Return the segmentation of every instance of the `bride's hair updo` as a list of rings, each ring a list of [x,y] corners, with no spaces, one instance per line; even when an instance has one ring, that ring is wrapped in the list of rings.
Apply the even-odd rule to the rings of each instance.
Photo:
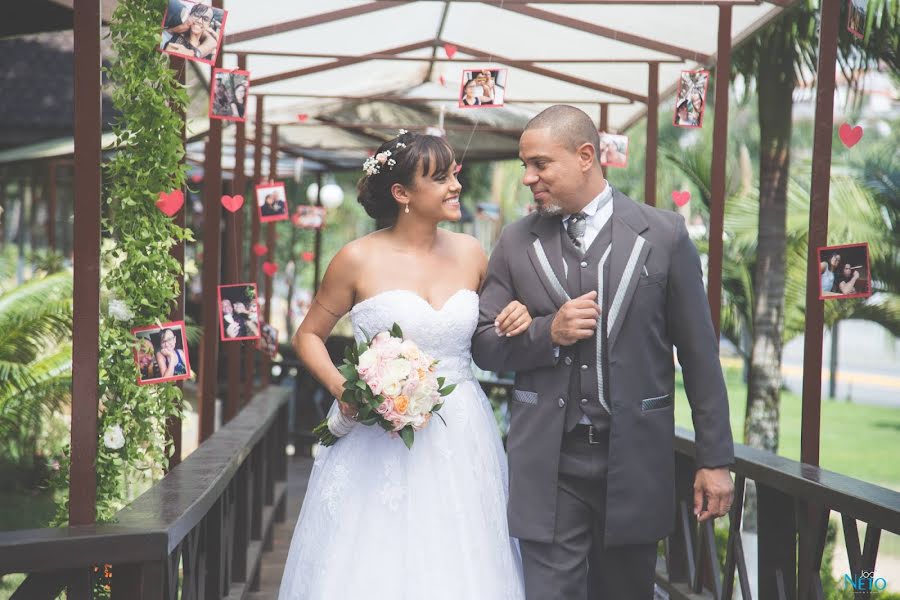
[[[397,137],[383,143],[376,151],[375,155],[366,161],[364,168],[367,172],[358,183],[358,200],[370,217],[379,220],[396,218],[400,208],[391,191],[392,187],[396,182],[408,188],[415,178],[416,166],[420,164],[423,177],[433,173],[443,173],[448,171],[454,160],[453,150],[444,138],[428,135],[404,132]]]

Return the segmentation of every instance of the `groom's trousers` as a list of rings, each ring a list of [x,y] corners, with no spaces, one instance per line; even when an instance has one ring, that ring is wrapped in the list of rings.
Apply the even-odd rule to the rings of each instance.
[[[657,544],[641,544],[604,548],[603,534],[606,504],[606,464],[608,453],[608,431],[598,431],[589,437],[587,425],[580,425],[564,436],[561,452],[554,539],[552,543],[546,543],[520,540],[527,600],[652,600],[654,593],[654,576]]]

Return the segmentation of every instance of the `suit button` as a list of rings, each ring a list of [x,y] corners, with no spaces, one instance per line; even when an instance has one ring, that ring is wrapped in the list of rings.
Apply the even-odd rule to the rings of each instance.
[[[565,406],[565,401],[564,399],[560,397],[558,400],[559,407],[561,407],[561,408]]]
[[[581,368],[582,371],[585,371],[589,369],[588,365],[584,364],[582,364],[580,368]]]
[[[565,364],[567,365],[571,365],[573,361],[571,357],[567,356],[564,359]]]
[[[582,268],[586,268],[588,265],[588,263],[586,261],[582,261],[580,264],[580,265]]]
[[[580,401],[582,405],[584,405],[588,403],[588,399],[584,398],[583,397]]]

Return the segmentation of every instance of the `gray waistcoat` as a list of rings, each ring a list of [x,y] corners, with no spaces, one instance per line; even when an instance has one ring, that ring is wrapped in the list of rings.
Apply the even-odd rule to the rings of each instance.
[[[606,336],[602,334],[606,329],[606,308],[608,304],[611,236],[611,219],[609,219],[582,257],[564,229],[560,228],[562,239],[563,258],[567,267],[566,287],[570,297],[575,298],[591,291],[599,291],[598,274],[601,268],[603,273],[602,297],[598,296],[602,321],[598,326],[596,335],[568,347],[561,348],[560,359],[572,363],[566,419],[566,431],[571,431],[583,416],[587,415],[597,429],[608,430],[610,425],[608,386],[604,386],[606,397],[601,400],[599,396],[598,375],[608,381],[608,369],[607,360],[603,360],[600,366],[605,372],[598,374],[598,354],[607,357]],[[603,345],[603,352],[598,353],[598,343]]]

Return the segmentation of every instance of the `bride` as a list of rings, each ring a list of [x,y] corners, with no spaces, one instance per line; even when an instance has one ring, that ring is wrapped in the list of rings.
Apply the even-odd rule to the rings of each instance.
[[[436,227],[441,222],[461,219],[456,165],[451,148],[442,138],[402,132],[400,136],[384,143],[364,167],[366,173],[359,185],[359,201],[374,219],[392,219],[395,224],[347,244],[330,263],[312,307],[293,338],[304,366],[338,399],[345,379],[330,361],[324,342],[341,316],[349,311],[357,341],[399,324],[404,334],[439,361],[437,372],[457,388],[446,398],[440,416],[417,434],[411,450],[379,427],[357,425],[330,447],[319,449],[292,541],[279,593],[279,600],[395,600],[524,599],[518,550],[508,533],[506,511],[508,493],[506,460],[491,406],[471,372],[470,342],[478,320],[478,290],[487,268],[487,259],[477,239]],[[497,335],[520,335],[532,322],[524,306],[514,301],[497,316]],[[354,409],[337,401],[332,408],[352,418]]]

